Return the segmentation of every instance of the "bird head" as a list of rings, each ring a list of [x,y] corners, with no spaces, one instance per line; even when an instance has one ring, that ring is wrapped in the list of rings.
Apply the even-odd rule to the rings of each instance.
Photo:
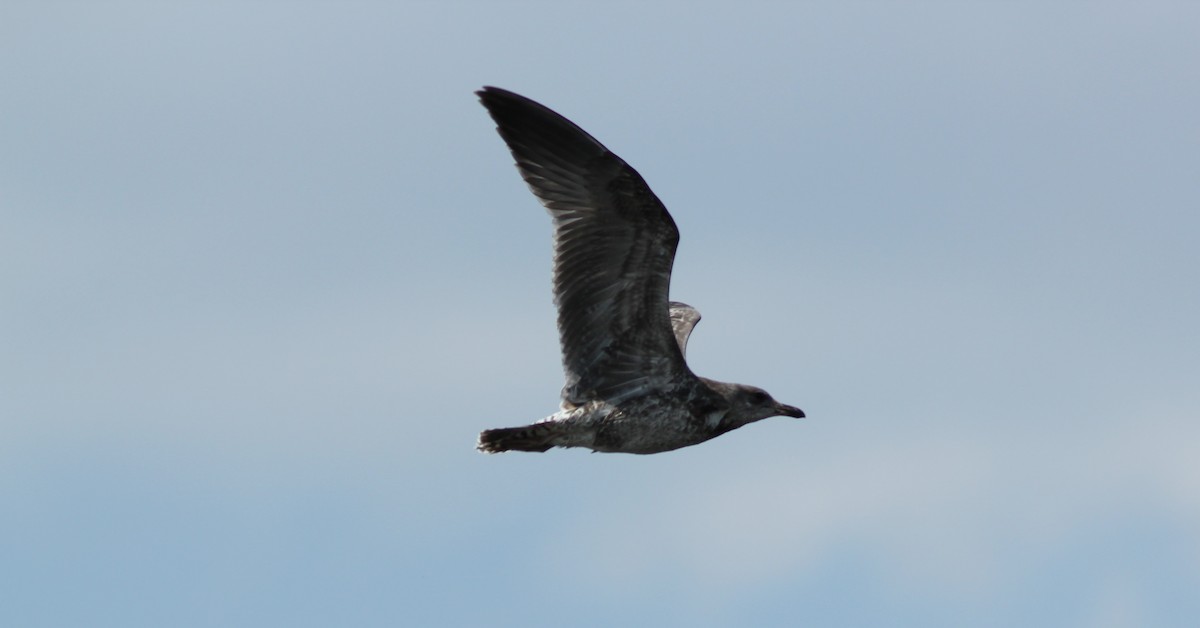
[[[726,398],[731,404],[730,415],[736,416],[740,423],[744,424],[774,416],[787,416],[795,418],[805,418],[804,412],[799,408],[778,402],[768,393],[764,390],[753,386],[741,385],[735,385]]]

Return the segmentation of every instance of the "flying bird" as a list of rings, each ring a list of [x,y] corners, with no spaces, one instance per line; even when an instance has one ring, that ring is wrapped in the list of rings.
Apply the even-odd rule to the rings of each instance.
[[[484,430],[479,436],[477,449],[489,453],[512,451],[544,452],[553,447],[582,447],[601,452],[652,454],[697,444],[769,416],[805,417],[801,409],[778,402],[761,388],[712,380],[695,375],[685,362],[686,343],[701,314],[694,308],[668,299],[669,282],[680,233],[666,208],[632,167],[571,121],[535,101],[498,87],[485,87],[477,93],[515,159],[520,174],[551,215],[554,229],[553,287],[565,380],[559,412],[527,426]]]

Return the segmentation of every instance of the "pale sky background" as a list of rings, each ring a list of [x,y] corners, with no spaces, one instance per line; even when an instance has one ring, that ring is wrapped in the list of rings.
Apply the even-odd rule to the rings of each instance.
[[[1200,610],[1200,5],[1193,3],[451,3],[68,3],[7,1],[0,6],[0,626],[500,626],[1195,626]],[[767,420],[693,448],[647,457],[564,451],[486,456],[473,451],[478,430],[535,421],[555,410],[561,377],[550,290],[550,226],[472,92],[489,83],[538,99],[580,124],[638,169],[671,210],[682,232],[672,295],[705,313],[688,352],[698,374],[762,386],[810,418]]]

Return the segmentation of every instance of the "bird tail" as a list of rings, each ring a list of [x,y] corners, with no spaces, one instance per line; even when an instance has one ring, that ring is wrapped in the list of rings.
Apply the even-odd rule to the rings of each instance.
[[[542,422],[521,427],[489,429],[480,433],[477,446],[478,450],[487,453],[496,453],[508,451],[544,452],[556,445],[553,441],[556,435],[556,425],[552,422]]]

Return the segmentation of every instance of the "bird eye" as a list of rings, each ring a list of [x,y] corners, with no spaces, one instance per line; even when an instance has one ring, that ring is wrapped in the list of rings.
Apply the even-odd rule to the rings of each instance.
[[[762,404],[766,402],[770,399],[770,396],[766,393],[762,391],[756,391],[751,394],[750,399],[752,403],[757,404]]]

